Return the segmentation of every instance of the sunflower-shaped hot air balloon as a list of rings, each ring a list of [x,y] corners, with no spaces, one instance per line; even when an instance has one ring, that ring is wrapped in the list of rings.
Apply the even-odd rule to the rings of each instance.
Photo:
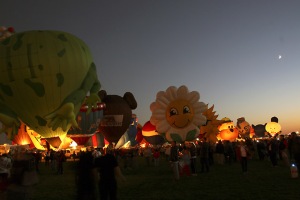
[[[159,134],[161,134],[169,141],[178,141],[176,142],[190,141],[194,140],[200,133],[199,127],[206,123],[206,117],[202,114],[207,108],[206,104],[202,102],[199,102],[200,98],[200,94],[195,91],[189,92],[188,88],[183,85],[178,88],[174,86],[169,87],[166,91],[162,91],[158,92],[156,97],[156,101],[150,105],[150,110],[152,111],[152,115],[150,121],[156,128]]]

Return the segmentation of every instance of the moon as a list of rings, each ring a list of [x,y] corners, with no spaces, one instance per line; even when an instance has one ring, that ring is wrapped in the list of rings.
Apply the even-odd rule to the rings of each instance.
[[[282,59],[282,55],[278,55],[278,58],[279,60]]]

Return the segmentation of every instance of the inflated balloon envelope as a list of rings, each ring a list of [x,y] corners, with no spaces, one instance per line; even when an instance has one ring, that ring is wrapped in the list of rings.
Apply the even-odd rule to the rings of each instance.
[[[97,93],[100,89],[100,84],[98,80],[95,65],[88,47],[82,40],[71,34],[59,31],[39,31],[35,30],[15,34],[7,38],[0,43],[0,120],[4,125],[4,131],[10,134],[16,134],[20,123],[19,119],[40,135],[46,138],[65,136],[68,130],[72,125],[77,126],[75,118],[82,104],[86,103],[90,110],[100,100]],[[88,92],[90,93],[89,99],[85,99]]]
[[[188,141],[192,141],[197,138],[200,132],[199,127],[206,123],[206,117],[202,113],[207,109],[207,105],[202,102],[199,102],[200,98],[200,94],[196,91],[192,91],[190,92],[186,86],[183,85],[178,88],[174,86],[170,86],[166,91],[159,91],[156,96],[156,101],[151,104],[150,107],[152,114],[150,121],[156,128],[159,134],[163,135],[167,141],[174,141],[179,142]]]
[[[128,140],[130,141],[130,146],[132,147],[136,145],[137,145],[138,142],[136,137],[137,135],[138,130],[137,125],[138,127],[138,122],[136,114],[132,114],[132,116],[130,124],[126,132],[128,136]]]
[[[102,101],[105,105],[105,109],[103,111],[103,118],[100,122],[98,131],[103,134],[106,140],[111,143],[117,143],[121,137],[127,130],[130,124],[132,116],[132,109],[135,109],[137,107],[137,103],[132,93],[126,92],[123,97],[116,95],[107,95],[106,90],[101,90],[98,94]]]
[[[218,115],[214,114],[217,112],[212,110],[214,110],[214,105],[213,105],[205,111],[204,110],[203,114],[207,119],[206,124],[200,127],[200,132],[199,139],[203,138],[204,136],[207,140],[208,141],[213,143],[217,142],[217,136],[219,132],[218,127],[220,125],[224,122],[223,121],[217,119]]]
[[[166,142],[163,136],[162,136],[156,131],[156,127],[153,125],[152,125],[150,121],[149,121],[145,123],[142,129],[142,134],[145,140],[149,143],[153,145],[161,145]]]
[[[100,121],[102,117],[102,111],[105,107],[105,103],[97,103],[97,107],[92,109],[92,110],[89,114],[87,113],[88,109],[88,108],[85,104],[81,106],[80,112],[78,114],[76,118],[76,120],[78,125],[77,129],[76,127],[71,127],[67,133],[67,137],[71,138],[73,140],[78,144],[76,145],[86,145],[90,139],[97,131]]]
[[[245,139],[246,138],[250,138],[250,134],[251,128],[250,124],[246,121],[244,117],[241,117],[237,119],[236,129],[237,127],[239,134],[240,137]]]
[[[252,127],[255,133],[255,137],[266,137],[266,130],[265,128],[266,124],[262,125],[264,124],[260,124],[254,125],[252,123]]]

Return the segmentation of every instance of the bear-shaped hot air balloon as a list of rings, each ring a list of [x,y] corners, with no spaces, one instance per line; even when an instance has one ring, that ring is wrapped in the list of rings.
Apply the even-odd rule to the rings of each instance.
[[[123,134],[125,133],[129,126],[132,118],[132,110],[137,108],[137,103],[132,93],[126,92],[123,97],[116,95],[107,95],[106,90],[102,90],[97,93],[101,99],[104,104],[105,102],[105,107],[103,111],[103,118],[100,122],[99,126],[98,131],[103,134],[106,140],[110,143],[117,143]]]
[[[90,109],[95,106],[100,99],[97,93],[100,89],[100,83],[98,80],[95,65],[88,47],[83,41],[72,34],[60,31],[38,30],[33,30],[14,34],[0,42],[0,120],[4,125],[4,131],[10,134],[16,134],[21,120],[34,131],[46,138],[55,137],[59,136],[64,137],[71,126],[77,126],[76,120],[76,116],[82,104],[86,103]],[[86,98],[88,91],[90,94],[89,98]]]

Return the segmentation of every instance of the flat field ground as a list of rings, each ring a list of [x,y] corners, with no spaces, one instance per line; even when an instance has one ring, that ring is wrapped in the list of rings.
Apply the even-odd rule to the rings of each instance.
[[[243,174],[239,162],[233,162],[231,165],[227,164],[221,165],[213,164],[210,168],[210,173],[200,173],[196,176],[183,177],[178,181],[173,181],[170,164],[166,159],[162,157],[158,166],[146,166],[146,160],[142,157],[135,157],[130,168],[124,168],[124,160],[120,159],[119,162],[123,173],[128,181],[124,182],[118,182],[118,194],[119,200],[133,200],[137,199],[144,200],[179,200],[183,199],[196,200],[200,199],[211,200],[274,200],[287,200],[299,199],[300,195],[300,178],[291,178],[290,167],[284,165],[282,161],[279,161],[279,166],[273,168],[269,160],[260,161],[256,159],[248,160],[248,167],[249,169],[247,174]],[[78,161],[67,160],[64,164],[64,174],[60,175],[57,174],[42,162],[40,164],[39,183],[32,186],[22,186],[10,184],[6,192],[0,192],[0,200],[20,200],[24,199],[29,200],[39,200],[43,199],[52,200],[77,200],[76,172]],[[200,171],[200,161],[198,157],[197,162],[197,170]],[[95,191],[96,195],[99,192]]]

